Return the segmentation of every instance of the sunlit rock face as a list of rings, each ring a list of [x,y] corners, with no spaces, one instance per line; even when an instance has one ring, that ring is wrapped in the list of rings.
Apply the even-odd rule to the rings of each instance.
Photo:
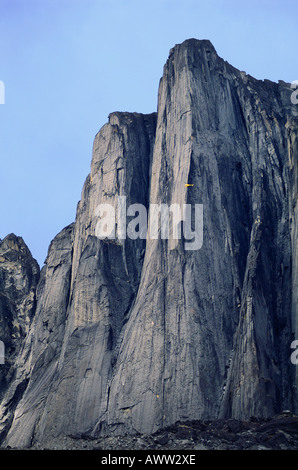
[[[36,291],[37,305],[16,364],[16,378],[3,396],[1,409],[3,445],[26,447],[61,436],[150,433],[179,421],[194,419],[269,417],[285,409],[297,411],[295,367],[290,361],[292,341],[297,337],[297,295],[298,269],[297,246],[297,134],[298,110],[292,102],[290,84],[259,81],[233,67],[219,57],[210,41],[190,39],[171,49],[159,86],[157,112],[150,115],[114,112],[95,138],[90,175],[86,178],[74,223],[64,229],[52,242]],[[149,213],[153,205],[202,207],[202,241],[190,240],[183,229],[179,238],[145,237],[119,237],[119,219],[114,238],[98,238],[99,204],[110,204],[119,216],[119,201],[124,197],[127,208],[138,203]],[[18,396],[11,408],[11,396]]]

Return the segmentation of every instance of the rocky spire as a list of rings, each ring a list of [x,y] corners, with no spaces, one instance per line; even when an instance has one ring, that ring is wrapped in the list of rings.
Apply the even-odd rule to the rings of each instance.
[[[294,367],[289,360],[297,322],[297,301],[294,291],[297,280],[297,160],[296,156],[297,112],[290,100],[290,86],[282,82],[259,81],[239,71],[220,58],[209,41],[191,39],[171,49],[159,86],[157,114],[145,115],[134,113],[111,113],[108,123],[95,136],[90,174],[85,182],[74,223],[59,234],[52,243],[37,291],[37,314],[23,346],[30,359],[26,367],[18,363],[19,383],[27,382],[10,424],[6,426],[6,445],[25,447],[35,441],[48,442],[54,437],[68,435],[144,432],[149,433],[180,420],[231,417],[242,419],[271,416],[285,408],[295,410]],[[203,243],[193,249],[185,249],[186,232],[181,238],[124,238],[119,237],[99,239],[96,232],[99,204],[110,204],[118,212],[119,198],[125,196],[127,205],[138,204],[149,210],[152,204],[203,206]],[[13,388],[3,398],[2,409],[7,411]]]
[[[25,338],[28,333],[35,313],[36,305],[36,290],[40,272],[38,264],[33,258],[27,246],[22,238],[11,234],[0,240],[0,347],[1,351],[0,366],[0,399],[2,399],[10,385],[14,382],[21,349]],[[12,410],[16,404],[19,397],[13,396],[10,403],[10,410]]]

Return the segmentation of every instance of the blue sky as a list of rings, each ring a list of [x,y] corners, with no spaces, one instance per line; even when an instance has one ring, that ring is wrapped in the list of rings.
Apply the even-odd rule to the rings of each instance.
[[[134,111],[148,113],[156,111],[158,85],[169,51],[174,45],[192,37],[211,40],[218,54],[234,66],[259,79],[282,80],[289,82],[298,79],[297,60],[297,32],[298,0],[292,0],[88,0],[0,0],[0,79],[5,85],[5,104],[0,106],[0,239],[12,232],[23,237],[35,258],[43,265],[50,241],[64,227],[73,221],[84,181],[90,169],[92,147],[94,136],[107,121],[109,113],[115,111]]]

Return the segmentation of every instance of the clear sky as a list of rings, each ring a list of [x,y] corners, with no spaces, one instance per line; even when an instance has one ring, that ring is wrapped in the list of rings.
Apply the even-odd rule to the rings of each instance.
[[[93,140],[96,133],[107,121],[109,113],[115,111],[134,111],[148,113],[156,111],[158,85],[170,48],[188,38],[210,39],[220,56],[236,67],[259,79],[282,80],[290,82],[298,79],[297,36],[298,0],[47,0],[0,0],[0,79],[5,85],[5,104],[0,104],[0,239],[12,232],[23,237],[35,258],[43,265],[50,241],[60,230],[73,221],[84,181],[89,172]]]

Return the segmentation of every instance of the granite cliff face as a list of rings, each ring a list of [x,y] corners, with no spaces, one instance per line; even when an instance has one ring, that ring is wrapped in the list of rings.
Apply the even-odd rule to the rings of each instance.
[[[30,324],[36,308],[36,290],[39,279],[39,267],[37,262],[33,258],[28,248],[21,237],[17,237],[13,234],[9,234],[4,240],[0,240],[0,338],[2,342],[3,356],[0,367],[0,399],[4,394],[6,389],[13,378],[16,369],[15,366],[22,344],[29,331]]]
[[[60,436],[93,436],[141,432],[149,434],[183,420],[198,419],[270,417],[285,409],[297,412],[297,389],[296,366],[290,362],[291,342],[297,337],[298,271],[297,244],[297,143],[298,109],[290,101],[291,89],[289,84],[257,80],[236,69],[219,57],[211,43],[192,39],[174,47],[170,52],[159,87],[157,112],[150,115],[114,112],[95,138],[90,175],[86,179],[74,224],[64,229],[52,242],[36,289],[36,281],[32,282],[32,296],[37,298],[36,306],[29,304],[27,315],[31,322],[22,340],[14,366],[14,378],[2,393],[1,414],[2,445],[23,448],[38,442],[46,443]],[[200,249],[186,250],[184,239],[120,238],[102,240],[97,237],[98,205],[105,203],[118,209],[119,196],[126,196],[126,205],[141,204],[148,209],[150,204],[203,204],[203,243]],[[5,283],[1,290],[6,297],[8,288]],[[7,304],[0,312],[7,312]]]

